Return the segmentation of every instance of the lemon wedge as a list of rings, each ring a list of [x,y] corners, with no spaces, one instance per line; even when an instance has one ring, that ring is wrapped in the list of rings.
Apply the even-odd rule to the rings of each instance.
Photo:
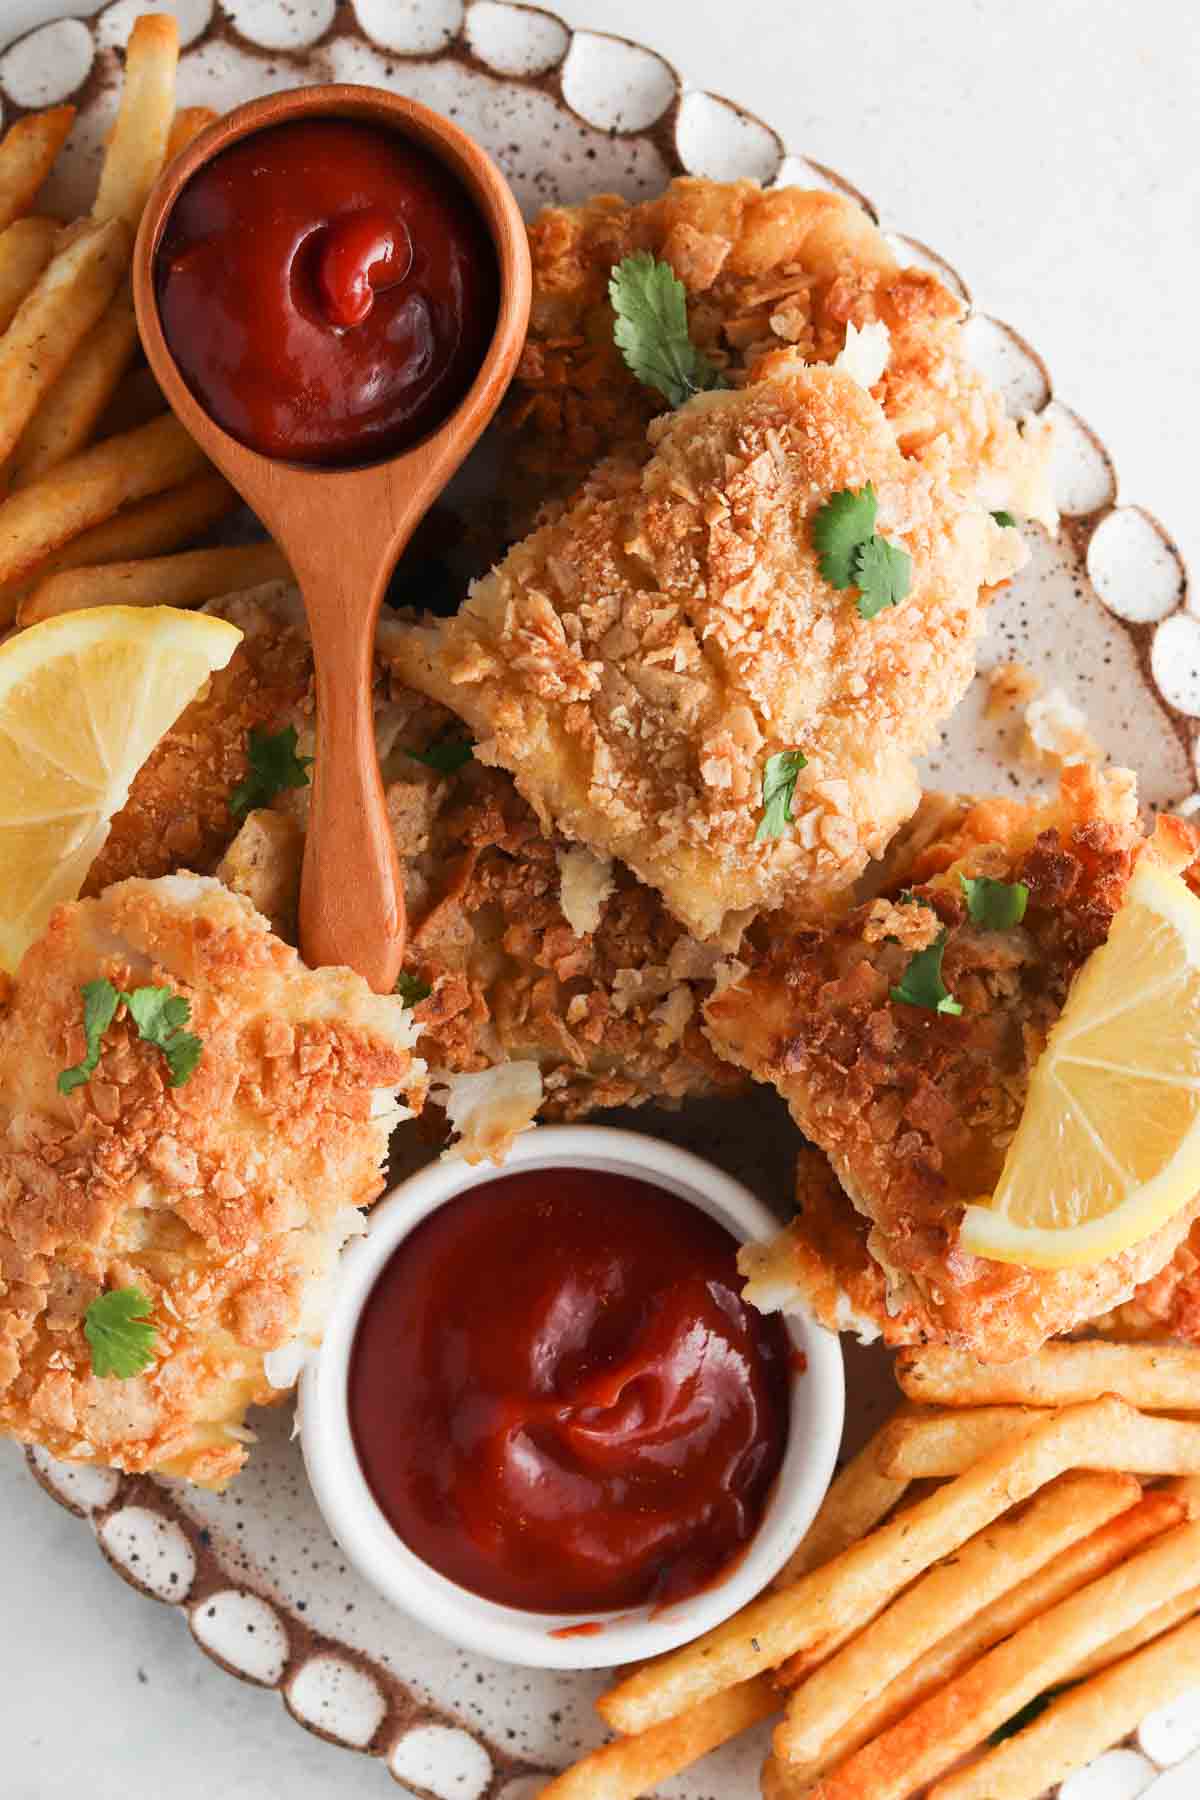
[[[41,933],[55,904],[76,897],[107,835],[111,818],[125,803],[133,777],[164,734],[213,673],[227,664],[243,634],[226,620],[165,607],[146,608],[113,606],[66,613],[21,631],[0,646],[0,967],[13,971],[27,946]]]
[[[1200,1191],[1200,901],[1178,875],[1143,857],[1105,942],[1084,963],[1031,1077],[1026,1107],[991,1201],[968,1206],[961,1231],[962,1247],[983,1257],[1047,1270],[1091,1265],[1118,1254],[1156,1232]]]

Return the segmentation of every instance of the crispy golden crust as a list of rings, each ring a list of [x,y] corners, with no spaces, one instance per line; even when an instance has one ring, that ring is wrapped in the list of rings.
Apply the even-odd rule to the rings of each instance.
[[[312,657],[298,600],[279,583],[209,607],[243,629],[243,639],[227,667],[213,675],[204,694],[191,704],[155,748],[133,781],[126,804],[113,818],[108,839],[91,870],[84,892],[94,896],[116,881],[135,875],[150,878],[182,868],[211,874],[239,826],[229,811],[229,797],[247,775],[247,735],[252,726],[275,732],[290,723],[303,724],[312,714]]]
[[[515,440],[502,472],[513,539],[527,532],[545,501],[566,497],[601,458],[616,454],[643,460],[645,427],[664,401],[633,378],[613,343],[608,281],[615,262],[642,249],[670,262],[687,291],[690,335],[735,383],[756,377],[764,356],[794,346],[808,361],[829,362],[844,348],[847,324],[886,323],[893,347],[884,378],[875,389],[906,456],[925,457],[941,439],[957,485],[970,490],[982,478],[991,504],[1054,521],[1048,490],[1048,444],[1035,432],[1023,438],[990,385],[973,369],[963,348],[961,304],[931,273],[899,266],[881,233],[853,200],[828,192],[679,178],[658,199],[634,205],[612,194],[596,196],[576,208],[547,207],[530,226],[534,297],[527,343],[502,419]]]
[[[177,876],[117,884],[101,897],[58,908],[0,997],[0,1431],[69,1458],[134,1470],[157,1469],[220,1486],[245,1460],[240,1430],[246,1406],[278,1398],[264,1367],[265,1354],[319,1331],[318,1283],[330,1268],[344,1228],[381,1190],[394,1090],[422,1085],[409,1048],[414,1032],[398,1001],[375,996],[349,970],[308,971],[249,905],[209,879]],[[195,1074],[176,1090],[166,1085],[163,1057],[138,1039],[125,1014],[108,1029],[95,1074],[69,1097],[57,1092],[57,1075],[84,1055],[81,986],[102,976],[120,988],[156,984],[187,997],[204,1053]],[[95,1377],[83,1328],[85,1309],[103,1290],[136,1285],[148,1295],[157,1332],[153,1367],[129,1381]]]
[[[509,769],[545,826],[622,860],[701,938],[717,937],[746,912],[786,904],[817,909],[838,899],[918,803],[913,756],[926,747],[970,680],[982,618],[981,588],[1010,569],[1020,544],[928,464],[906,462],[878,405],[850,376],[792,361],[744,392],[704,394],[650,428],[655,455],[641,472],[605,470],[568,512],[520,545],[474,590],[458,617],[399,629],[393,668],[402,679],[457,711],[480,737],[479,757]],[[860,617],[853,591],[833,588],[819,573],[811,516],[833,493],[870,482],[879,498],[878,529],[913,557],[909,596],[868,622]],[[793,798],[794,828],[758,844],[763,771],[771,755],[797,747],[807,759]]]
[[[919,1306],[942,1339],[995,1362],[1026,1355],[1045,1339],[1113,1307],[1163,1267],[1187,1231],[1200,1201],[1143,1244],[1094,1268],[1044,1273],[974,1258],[956,1247],[963,1204],[993,1186],[1024,1104],[1029,1074],[1083,959],[1104,939],[1141,847],[1131,775],[1077,768],[1064,771],[1061,799],[1050,807],[967,806],[952,829],[950,867],[936,844],[921,848],[909,882],[947,931],[943,978],[964,1009],[959,1019],[891,1001],[888,989],[900,981],[915,944],[893,941],[898,916],[910,910],[882,897],[861,906],[840,926],[802,931],[763,950],[744,982],[709,1000],[705,1019],[718,1050],[781,1090],[802,1130],[826,1154],[851,1200],[869,1223],[868,1249],[888,1277],[889,1303]],[[969,921],[957,879],[958,870],[1027,883],[1031,894],[1024,923],[1008,931],[982,931]]]
[[[1177,1339],[1200,1344],[1200,1226],[1193,1224],[1188,1236],[1162,1270],[1139,1286],[1129,1301],[1089,1323],[1088,1332],[1121,1339]]]
[[[407,967],[434,990],[417,1008],[421,1054],[434,1070],[458,1073],[488,1068],[502,1058],[535,1060],[543,1073],[543,1117],[569,1119],[600,1108],[740,1091],[746,1078],[718,1059],[700,1028],[701,1004],[711,988],[716,954],[692,940],[653,892],[615,865],[593,929],[576,932],[563,913],[561,846],[544,835],[507,776],[476,763],[444,780],[398,754],[388,760],[387,797],[407,882],[410,928]],[[443,732],[445,715],[427,708],[402,738],[418,747]]]
[[[850,1204],[825,1155],[806,1146],[798,1155],[795,1187],[796,1216],[784,1230],[768,1241],[745,1245],[738,1255],[739,1269],[745,1278],[744,1297],[763,1311],[786,1310],[799,1304],[806,1306],[823,1326],[832,1331],[854,1330],[865,1343],[879,1338],[892,1347],[924,1344],[940,1336],[939,1325],[913,1289],[889,1303],[888,1282],[883,1269],[868,1250],[869,1224]]]

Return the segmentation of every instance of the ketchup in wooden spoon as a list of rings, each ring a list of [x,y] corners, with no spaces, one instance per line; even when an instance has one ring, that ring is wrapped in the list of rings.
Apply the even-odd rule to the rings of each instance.
[[[524,228],[508,186],[480,149],[440,115],[383,90],[332,86],[277,95],[238,110],[202,134],[163,175],[146,209],[135,254],[134,290],[146,353],[172,407],[285,550],[303,588],[316,666],[318,749],[301,895],[301,947],[310,964],[348,963],[382,992],[393,986],[403,958],[405,905],[374,750],[371,701],[372,645],[382,593],[403,546],[498,405],[524,340],[531,284]]]

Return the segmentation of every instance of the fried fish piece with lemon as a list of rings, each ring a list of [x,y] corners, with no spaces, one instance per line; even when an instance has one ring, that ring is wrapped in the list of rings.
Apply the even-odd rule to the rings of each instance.
[[[993,1196],[967,1209],[959,1238],[976,1255],[1047,1269],[1084,1266],[1113,1257],[1150,1236],[1186,1207],[1200,1185],[1200,902],[1177,873],[1143,856],[1107,940],[1086,962],[1032,1075],[1024,1113]]]
[[[1200,905],[1176,872],[1197,855],[1195,831],[1166,820],[1148,845],[1138,826],[1133,775],[1080,766],[1064,770],[1059,798],[1045,807],[1005,799],[939,805],[935,834],[913,833],[908,856],[891,859],[888,889],[834,927],[790,932],[773,920],[747,974],[707,1003],[707,1027],[718,1051],[780,1089],[805,1135],[825,1154],[853,1212],[852,1229],[832,1235],[846,1320],[887,1331],[890,1341],[948,1342],[990,1362],[1009,1360],[1119,1304],[1167,1264],[1200,1211]],[[748,1262],[761,1303],[787,1306],[812,1298],[821,1247],[805,1217]],[[833,1324],[839,1311],[824,1281],[818,1311]]]
[[[0,646],[0,866],[5,874],[0,892],[0,968],[15,969],[25,949],[39,936],[56,904],[76,897],[108,834],[110,820],[124,805],[134,776],[164,734],[217,670],[227,665],[243,634],[226,620],[168,608],[103,607],[60,616],[21,632]]]

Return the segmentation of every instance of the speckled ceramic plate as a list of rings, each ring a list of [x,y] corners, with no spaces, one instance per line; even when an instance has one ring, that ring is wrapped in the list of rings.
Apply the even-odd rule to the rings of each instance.
[[[551,1769],[602,1737],[590,1705],[601,1678],[508,1669],[464,1656],[386,1606],[348,1568],[311,1502],[287,1411],[260,1420],[261,1440],[246,1472],[221,1499],[167,1484],[29,1459],[45,1490],[87,1520],[112,1568],[151,1597],[179,1606],[200,1649],[238,1677],[277,1689],[297,1722],[345,1746],[377,1756],[402,1787],[441,1800],[527,1800]],[[316,81],[351,80],[390,86],[451,114],[495,154],[527,208],[607,189],[650,195],[677,171],[854,189],[848,180],[795,151],[780,132],[725,99],[689,89],[661,56],[620,38],[569,29],[547,10],[477,0],[173,0],[186,46],[178,79],[181,103],[228,107],[270,90]],[[1200,634],[1179,556],[1159,522],[1139,507],[1120,505],[1113,463],[1088,425],[1056,401],[1045,363],[1012,329],[976,310],[968,327],[976,354],[1017,410],[1051,411],[1058,424],[1057,487],[1065,524],[1057,542],[1030,531],[1034,558],[994,612],[982,666],[1017,656],[1086,712],[1090,729],[1113,757],[1137,767],[1146,804],[1157,808],[1193,797],[1200,723]],[[117,55],[140,0],[75,1],[65,19],[63,0],[2,0],[0,91],[7,116],[73,96],[81,109],[54,199],[87,201],[120,81]],[[640,1112],[618,1122],[674,1138],[716,1159],[776,1203],[790,1191],[790,1127],[773,1095],[671,1116]],[[1167,1765],[1195,1793],[1200,1779],[1182,1766],[1200,1743],[1200,1699],[1149,1720],[1136,1744],[1069,1785],[1069,1800],[1133,1793]],[[1000,790],[1031,781],[984,712],[985,685],[978,681],[927,767],[931,785]],[[668,1792],[690,1797],[755,1793],[762,1736],[728,1747]],[[861,1437],[889,1401],[882,1358],[849,1351],[852,1430]],[[894,233],[903,257],[932,267],[968,300],[966,282],[926,245]]]

